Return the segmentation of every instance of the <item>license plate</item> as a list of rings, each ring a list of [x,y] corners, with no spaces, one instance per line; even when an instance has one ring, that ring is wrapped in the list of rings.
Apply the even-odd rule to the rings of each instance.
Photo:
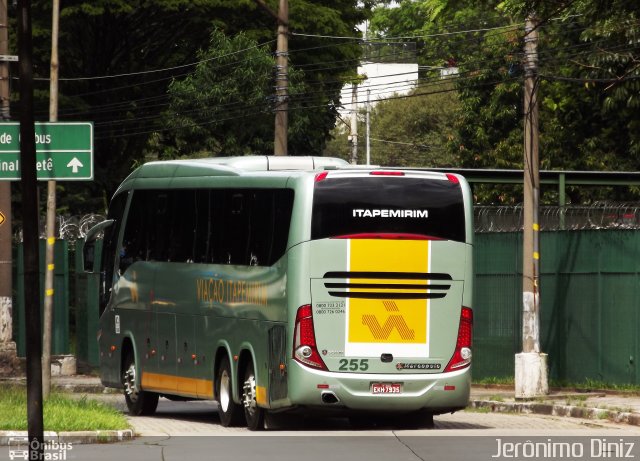
[[[400,394],[402,391],[402,387],[400,383],[371,383],[371,394]]]

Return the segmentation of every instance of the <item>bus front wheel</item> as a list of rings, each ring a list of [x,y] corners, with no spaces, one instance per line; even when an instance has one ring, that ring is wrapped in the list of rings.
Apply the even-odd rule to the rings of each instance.
[[[215,388],[216,392],[216,399],[218,403],[218,410],[221,423],[223,427],[239,426],[243,424],[243,417],[241,405],[236,404],[233,400],[233,384],[230,365],[228,358],[224,357],[220,365],[217,376]]]
[[[242,400],[244,408],[244,413],[248,428],[253,431],[264,429],[264,417],[265,411],[257,405],[256,390],[256,382],[253,364],[249,361],[244,376],[244,380],[242,396]]]
[[[140,382],[137,373],[135,361],[133,353],[129,352],[125,359],[122,379],[126,403],[129,413],[134,416],[146,416],[153,415],[157,409],[159,394],[152,392],[145,391],[140,388]]]

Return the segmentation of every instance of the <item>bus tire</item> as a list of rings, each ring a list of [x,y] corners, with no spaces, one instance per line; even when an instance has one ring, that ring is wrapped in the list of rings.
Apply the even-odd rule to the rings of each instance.
[[[243,425],[243,414],[241,406],[237,404],[233,401],[233,383],[230,365],[228,358],[224,356],[221,362],[216,379],[215,387],[216,399],[218,403],[218,409],[221,425],[227,427],[239,426]]]
[[[244,382],[243,381],[242,400],[244,408],[244,413],[248,428],[253,431],[264,430],[264,422],[265,410],[258,406],[256,395],[256,381],[254,368],[252,362],[249,362],[246,368],[243,376]]]
[[[136,366],[133,352],[129,352],[125,358],[122,379],[126,404],[130,415],[135,416],[149,416],[154,414],[157,409],[159,394],[142,390],[140,386],[139,378],[137,374]]]

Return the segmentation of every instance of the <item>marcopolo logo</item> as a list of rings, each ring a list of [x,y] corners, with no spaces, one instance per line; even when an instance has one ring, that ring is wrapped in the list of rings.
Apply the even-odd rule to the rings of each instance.
[[[375,218],[379,217],[384,218],[421,218],[423,219],[428,218],[428,210],[410,209],[352,209],[352,216],[355,218]]]

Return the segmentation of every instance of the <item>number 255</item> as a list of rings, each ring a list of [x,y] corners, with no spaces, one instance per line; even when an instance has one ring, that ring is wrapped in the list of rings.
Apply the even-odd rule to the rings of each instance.
[[[352,360],[345,359],[341,359],[340,364],[339,371],[365,371],[369,369],[368,359],[350,359]]]

